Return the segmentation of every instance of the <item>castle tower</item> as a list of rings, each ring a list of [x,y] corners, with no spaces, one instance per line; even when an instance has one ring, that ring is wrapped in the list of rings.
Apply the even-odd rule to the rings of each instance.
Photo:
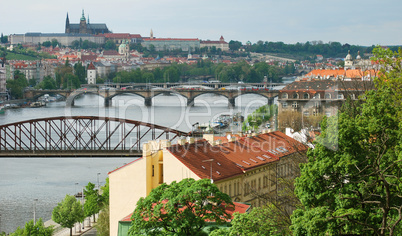
[[[68,13],[67,12],[66,22],[65,29],[65,33],[70,33],[70,25]]]
[[[96,84],[96,69],[92,62],[88,65],[87,72],[87,83],[90,84]]]
[[[86,19],[84,15],[84,10],[82,10],[82,16],[80,20],[80,26],[79,33],[83,33],[84,34],[88,33],[87,30],[87,26]]]

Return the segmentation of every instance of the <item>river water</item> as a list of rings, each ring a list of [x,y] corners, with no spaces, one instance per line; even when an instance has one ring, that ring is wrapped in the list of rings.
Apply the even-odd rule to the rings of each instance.
[[[0,232],[12,232],[19,226],[23,227],[26,221],[33,219],[34,207],[37,218],[41,217],[45,221],[51,219],[51,211],[67,194],[71,195],[78,192],[89,182],[97,184],[98,176],[101,185],[105,183],[107,173],[133,160],[133,158],[0,158]],[[4,115],[0,115],[0,125],[38,118],[61,116],[100,116],[115,117],[136,120],[160,125],[188,132],[196,122],[205,123],[222,114],[232,114],[240,112],[246,116],[262,105],[267,104],[267,99],[257,95],[244,95],[236,98],[236,107],[229,108],[227,98],[210,94],[202,95],[195,99],[195,105],[191,107],[186,106],[186,99],[176,95],[168,96],[161,95],[152,99],[153,106],[149,107],[144,106],[144,99],[138,96],[123,95],[113,98],[111,107],[104,107],[102,98],[95,95],[87,94],[76,99],[74,107],[65,107],[65,102],[48,103],[46,107],[36,108],[10,109]]]

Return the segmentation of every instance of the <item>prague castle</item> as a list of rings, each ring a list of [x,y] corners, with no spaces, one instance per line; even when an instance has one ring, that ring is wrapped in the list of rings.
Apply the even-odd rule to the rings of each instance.
[[[103,24],[90,24],[88,16],[88,23],[84,15],[84,10],[82,10],[82,16],[80,19],[80,23],[78,24],[70,24],[69,18],[67,13],[65,29],[65,33],[78,34],[90,34],[95,35],[100,34],[111,33],[108,29],[106,25],[107,24],[101,23]]]

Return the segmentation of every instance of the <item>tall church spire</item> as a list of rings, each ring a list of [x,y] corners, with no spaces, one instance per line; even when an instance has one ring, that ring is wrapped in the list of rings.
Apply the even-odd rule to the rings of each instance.
[[[65,29],[65,33],[69,33],[69,30],[70,26],[68,12],[67,13],[66,22]]]

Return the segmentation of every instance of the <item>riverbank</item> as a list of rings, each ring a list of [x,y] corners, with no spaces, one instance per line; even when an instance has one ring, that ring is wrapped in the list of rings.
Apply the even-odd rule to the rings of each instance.
[[[84,220],[84,224],[80,223],[76,223],[74,227],[72,228],[72,232],[74,236],[83,235],[95,227],[96,223],[92,221],[93,217],[89,217]],[[53,226],[55,232],[51,235],[54,236],[69,236],[70,234],[70,230],[69,228],[65,228],[61,226],[52,220],[49,220],[44,223],[45,228],[46,227]],[[95,219],[97,222],[98,218],[98,214],[95,215]]]

